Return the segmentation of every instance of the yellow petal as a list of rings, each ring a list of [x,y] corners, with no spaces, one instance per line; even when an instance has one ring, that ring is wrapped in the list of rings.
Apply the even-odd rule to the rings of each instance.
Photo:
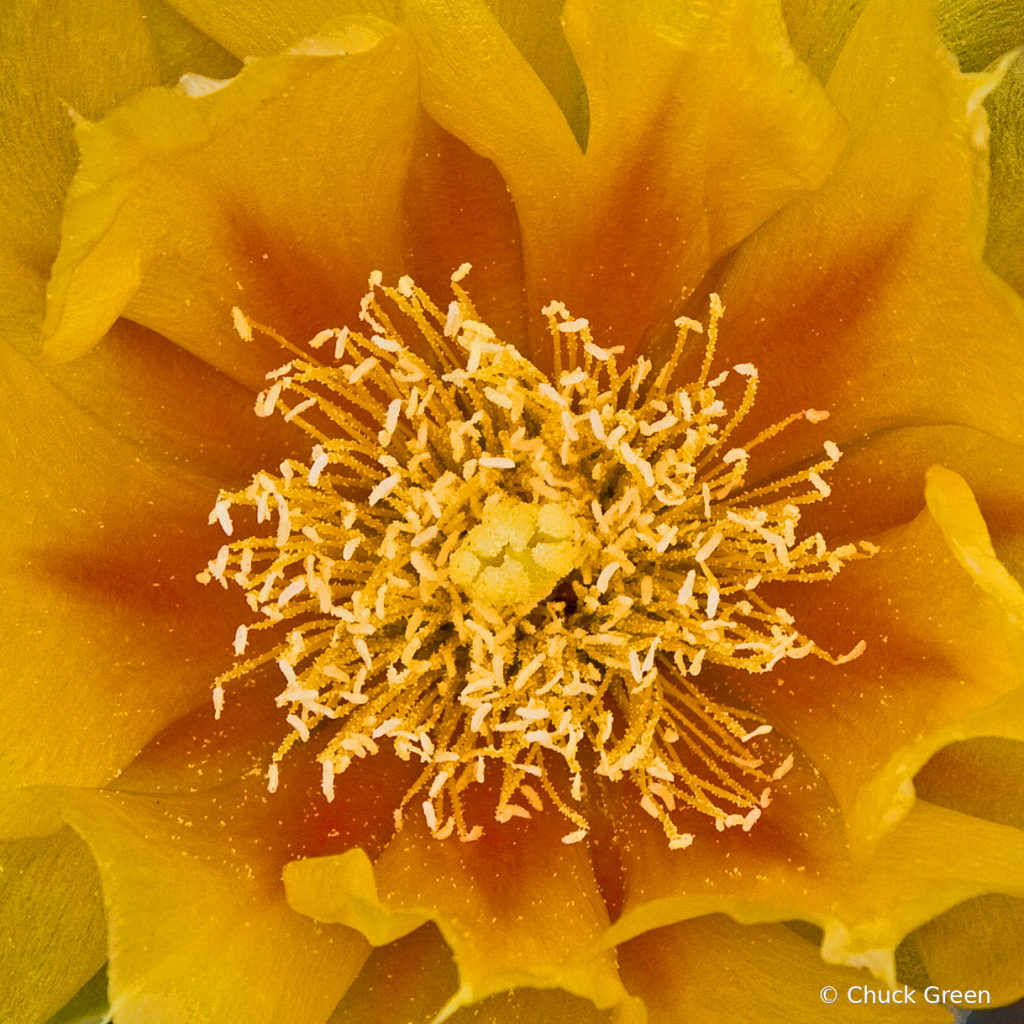
[[[242,389],[209,372],[197,373],[195,361],[144,335],[124,338],[50,381],[34,365],[5,347],[0,350],[0,371],[6,384],[2,416],[4,442],[0,449],[0,500],[6,529],[0,583],[4,596],[6,641],[0,717],[0,769],[3,778],[2,827],[11,836],[53,831],[60,822],[27,791],[13,788],[42,784],[101,785],[117,774],[153,735],[195,703],[208,701],[209,684],[223,660],[235,622],[235,611],[195,584],[195,571],[216,552],[193,524],[204,523],[217,485],[201,474],[204,443],[217,443],[217,433],[203,428],[222,398],[234,403],[237,416],[248,405]],[[177,409],[177,425],[169,429],[146,402]],[[135,403],[112,385],[123,374],[130,376]],[[243,455],[250,442],[228,442],[235,456]],[[181,410],[184,382],[191,388],[188,411]],[[214,454],[206,465],[211,471],[225,464]],[[182,644],[186,637],[189,650],[183,663]]]
[[[785,605],[809,634],[839,654],[863,639],[867,646],[862,656],[846,664],[823,669],[805,659],[778,667],[776,687],[746,689],[757,710],[816,763],[842,808],[852,842],[869,845],[906,811],[913,793],[910,779],[934,752],[955,739],[988,733],[1024,737],[1024,662],[1006,611],[960,564],[943,531],[953,519],[938,521],[925,511],[911,523],[877,539],[882,549],[873,558],[847,566],[839,577],[826,584],[773,592],[774,600]],[[968,548],[985,526],[978,511],[957,503],[957,513],[969,524],[957,542]],[[1011,606],[1020,587],[998,562],[988,568],[997,585],[1008,589]]]
[[[678,851],[668,849],[661,826],[640,808],[639,801],[617,786],[606,786],[603,794],[615,827],[615,849],[620,862],[621,912],[602,940],[601,947],[614,945],[661,926],[711,913],[725,913],[744,924],[796,919],[816,920],[832,901],[834,880],[849,864],[842,819],[825,783],[797,751],[794,766],[781,783],[772,787],[771,804],[748,833],[737,828],[701,831],[690,848]]]
[[[369,950],[362,938],[346,928],[318,926],[291,910],[284,901],[273,865],[275,855],[221,814],[230,813],[201,794],[194,797],[132,795],[68,789],[55,794],[63,815],[88,843],[99,868],[108,912],[111,1010],[119,1024],[203,1024],[279,1024],[286,1009],[290,1023],[315,1024],[325,1018],[357,974]]]
[[[1024,789],[1024,742],[990,736],[971,739],[949,745],[933,756],[915,778],[915,787],[922,798],[946,807],[987,820],[1017,828],[1024,828],[1024,809],[1019,798]]]
[[[923,923],[964,900],[995,891],[1019,897],[1024,893],[1024,833],[918,800],[903,820],[880,840],[869,857],[853,857],[838,847],[828,853],[818,835],[765,854],[764,841],[752,828],[749,840],[734,839],[729,858],[702,856],[696,843],[687,851],[667,851],[640,814],[621,819],[625,838],[620,840],[627,889],[623,913],[603,938],[601,947],[628,940],[651,929],[711,913],[726,913],[745,924],[800,919],[812,922],[825,931],[821,954],[829,963],[868,968],[879,980],[895,981],[894,950],[901,940]]]
[[[845,41],[869,0],[782,0],[782,9],[793,46],[800,58],[806,61],[817,77],[823,82],[827,81]]]
[[[698,280],[708,266],[798,193],[817,188],[829,173],[847,135],[842,120],[804,67],[793,58],[778,4],[772,0],[730,0],[711,9],[664,0],[638,9],[605,0],[571,0],[565,12],[566,30],[585,78],[590,99],[591,134],[586,155],[595,186],[617,177],[619,186],[638,185],[650,173],[651,194],[642,196],[644,220],[669,215],[693,246],[697,235],[706,235],[706,244],[682,258],[675,292],[664,297],[670,302]],[[642,238],[651,226],[640,222],[640,208],[631,232]],[[641,160],[651,165],[641,172],[635,165]],[[648,265],[659,250],[647,250]]]
[[[600,1010],[627,1000],[608,954],[593,957],[586,951],[607,925],[607,914],[583,845],[566,845],[559,840],[567,827],[559,814],[534,812],[531,821],[488,826],[480,839],[469,843],[433,841],[419,819],[409,820],[373,866],[358,849],[336,857],[292,862],[283,871],[290,905],[319,920],[340,921],[361,931],[374,944],[390,942],[428,920],[434,920],[453,952],[459,971],[459,988],[445,1008],[450,1011],[515,986],[558,987],[587,998]]]
[[[770,3],[743,0],[698,13],[675,3],[628,9],[612,3],[572,2],[562,16],[589,95],[590,131],[586,154],[581,153],[561,111],[532,69],[500,29],[483,1],[415,0],[404,7],[404,20],[416,37],[423,78],[422,101],[436,121],[496,164],[509,186],[521,223],[529,309],[537,309],[555,297],[592,322],[598,341],[625,345],[627,358],[683,290],[694,287],[712,261],[800,191],[820,185],[844,139],[841,122],[810,75],[791,58],[779,11]],[[543,362],[546,352],[537,334],[527,354]],[[721,97],[709,106],[707,95]]]
[[[322,921],[340,922],[358,930],[375,946],[386,945],[417,929],[429,919],[429,913],[422,910],[386,910],[380,902],[372,862],[363,850],[355,848],[342,854],[323,858],[311,858],[286,864],[283,876],[290,905],[299,912]]]
[[[266,371],[281,364],[280,347],[264,338],[245,343],[233,330],[231,306],[302,341],[329,324],[349,322],[365,289],[368,268],[395,274],[400,258],[398,197],[409,159],[416,82],[409,39],[375,19],[342,22],[304,48],[307,54],[257,60],[222,88],[198,97],[162,89],[143,92],[101,122],[84,124],[76,132],[83,156],[65,212],[64,237],[49,286],[45,354],[63,361],[86,352],[121,314],[156,331],[258,391]]]
[[[451,952],[435,926],[425,925],[393,943],[374,949],[362,971],[327,1024],[378,1024],[396,1022],[404,1024],[432,1024],[458,986],[458,976]],[[614,1010],[600,1011],[590,1001],[558,989],[520,988],[510,992],[496,994],[470,1006],[456,1010],[447,1020],[447,1024],[520,1024],[524,1021],[541,1021],[545,1024],[627,1024],[630,1018]]]
[[[1024,15],[1017,0],[939,0],[937,7],[939,29],[944,43],[957,57],[963,71],[981,71],[1024,41]],[[845,42],[869,0],[783,0],[783,12],[794,48],[823,82],[827,80]]]
[[[61,207],[78,158],[72,135],[71,113],[96,119],[142,88],[173,81],[185,70],[215,75],[236,73],[238,62],[168,8],[155,0],[130,5],[106,0],[96,3],[78,0],[62,3],[58,17],[36,3],[12,0],[0,11],[0,36],[4,41],[3,86],[0,90],[0,135],[5,140],[0,166],[0,321],[5,337],[25,350],[37,348],[48,270],[58,250]],[[116,51],[117,61],[108,59]]]
[[[68,828],[54,835],[0,844],[0,935],[6,936],[0,947],[0,1017],[8,1024],[36,1024],[60,1009],[106,960],[105,929],[99,879],[87,846]]]
[[[1024,303],[982,263],[986,209],[985,184],[987,158],[981,101],[998,80],[998,74],[962,76],[940,48],[927,0],[872,0],[852,32],[828,84],[829,93],[851,124],[851,139],[823,188],[812,196],[797,198],[741,248],[720,289],[728,316],[743,329],[723,334],[723,358],[739,354],[759,367],[764,384],[752,417],[760,427],[800,407],[830,410],[828,430],[833,441],[909,424],[960,423],[1018,443],[1024,438]],[[807,455],[812,433],[791,431],[772,452],[795,461]]]
[[[999,892],[1018,897],[1024,896],[1024,833],[919,801],[903,821],[880,842],[874,855],[864,864],[851,866],[848,883],[837,889],[830,915],[821,923],[826,930],[821,953],[828,962],[868,967],[878,976],[894,980],[892,954],[899,941],[912,930],[956,904],[984,893]]]
[[[471,285],[475,304],[483,320],[505,341],[523,350],[527,339],[524,273],[519,223],[506,185],[493,164],[424,115],[417,124],[413,158],[403,188],[402,205],[405,223],[409,273],[429,295],[446,296],[451,289],[450,274],[465,262],[472,263]]]
[[[560,21],[564,0],[543,0],[525,4],[515,0],[487,0],[488,5],[503,30],[535,71],[562,111],[581,148],[585,149],[589,133],[589,101],[584,83],[574,56],[566,41]]]
[[[1019,579],[1024,581],[1024,525],[1019,510],[1024,500],[1024,451],[1019,447],[963,427],[911,427],[874,436],[870,443],[848,447],[832,475],[832,493],[828,501],[807,508],[805,523],[809,534],[820,529],[831,541],[859,539],[872,536],[913,520],[921,509],[926,471],[937,463],[962,476],[968,482],[991,534],[992,544],[1001,561]]]
[[[913,1022],[947,1024],[950,1015],[940,1007],[928,1006],[920,993],[908,1003],[903,987],[898,987],[900,1004],[893,1003],[884,986],[866,972],[825,964],[814,946],[783,925],[742,926],[721,914],[699,918],[652,931],[623,945],[619,950],[625,982],[647,1004],[650,1024],[732,1024],[737,1021],[787,1022],[825,1020],[841,1024]],[[887,1004],[870,1003],[865,988]]]
[[[961,476],[941,465],[934,465],[927,472],[925,495],[929,510],[938,525],[949,548],[958,562],[980,588],[996,601],[1006,617],[1008,643],[1020,645],[1024,626],[1024,590],[1019,582],[1013,578],[996,556],[987,527],[968,484]]]
[[[968,900],[921,926],[912,938],[931,979],[943,988],[964,990],[982,988],[991,992],[993,1006],[1008,1003],[1024,995],[1024,900],[993,893]],[[914,779],[919,796],[945,807],[1019,829],[1024,828],[1024,809],[1019,798],[1024,789],[1024,743],[996,737],[982,737],[952,744],[937,753]]]
[[[458,987],[458,975],[451,953],[437,929],[432,925],[426,925],[391,943],[373,949],[363,968],[327,1024],[378,1024],[382,1022],[407,1021],[411,1024],[426,1024],[434,1019]]]
[[[965,991],[983,989],[989,993],[992,1007],[1008,1004],[1024,996],[1024,899],[998,895],[986,895],[966,901],[923,925],[913,937],[931,980],[942,989]],[[958,1005],[967,1005],[962,998]]]
[[[512,991],[491,996],[480,1003],[462,1008],[447,1019],[447,1024],[521,1024],[525,1021],[542,1021],[546,1024],[646,1024],[647,1016],[638,1000],[631,1000],[619,1007],[607,1010],[599,1010],[590,1001],[558,989],[519,988]]]

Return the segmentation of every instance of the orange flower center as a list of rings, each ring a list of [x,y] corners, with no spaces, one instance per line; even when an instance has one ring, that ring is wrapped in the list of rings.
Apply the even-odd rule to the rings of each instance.
[[[423,770],[395,812],[397,825],[413,800],[436,838],[476,839],[483,825],[465,820],[462,794],[492,770],[501,773],[495,820],[529,817],[549,799],[573,825],[564,842],[579,842],[589,829],[582,798],[587,772],[636,785],[643,809],[659,820],[673,849],[693,842],[675,820],[686,807],[713,817],[717,827],[752,827],[793,758],[768,766],[756,750],[772,727],[753,714],[714,702],[696,683],[705,663],[766,673],[782,659],[815,655],[837,664],[860,654],[864,644],[835,659],[796,629],[792,615],[758,595],[763,581],[829,579],[858,551],[851,545],[830,551],[820,533],[798,540],[799,506],[830,494],[823,476],[841,455],[828,440],[823,460],[776,483],[747,490],[744,483],[753,450],[800,417],[818,423],[827,413],[800,411],[739,446],[729,440],[753,405],[759,376],[749,363],[710,376],[723,306],[713,295],[703,363],[698,379],[681,388],[672,384],[689,332],[704,333],[698,322],[681,317],[675,348],[658,371],[643,357],[621,373],[615,355],[593,343],[588,324],[556,302],[547,307],[555,370],[550,379],[480,321],[460,283],[467,265],[452,277],[454,299],[445,313],[407,277],[383,291],[393,310],[389,316],[376,295],[382,278],[375,273],[361,312],[372,333],[324,330],[303,351],[278,338],[296,357],[275,372],[255,403],[258,416],[282,413],[315,440],[308,465],[288,459],[276,473],[260,472],[245,492],[221,494],[209,520],[233,535],[232,508],[253,508],[264,533],[227,543],[199,579],[238,583],[259,620],[236,633],[235,654],[242,660],[251,632],[265,629],[274,637],[263,652],[240,661],[216,681],[213,698],[219,717],[225,686],[274,660],[286,684],[276,699],[291,728],[268,767],[271,792],[287,750],[327,722],[330,736],[319,752],[326,798],[353,759],[376,755],[386,739],[400,758],[418,760]],[[743,381],[741,400],[731,414],[717,393],[733,372]],[[236,326],[248,338],[254,326],[278,337],[235,310]],[[419,333],[418,348],[408,345],[394,320]],[[322,364],[313,353],[333,341],[334,362]]]

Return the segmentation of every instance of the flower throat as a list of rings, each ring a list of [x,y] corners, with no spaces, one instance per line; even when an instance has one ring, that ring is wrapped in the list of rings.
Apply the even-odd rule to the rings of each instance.
[[[462,795],[496,771],[494,819],[528,818],[548,801],[568,819],[567,844],[588,834],[585,794],[588,775],[632,783],[644,810],[659,821],[672,848],[686,848],[694,838],[678,824],[692,810],[748,831],[770,801],[770,786],[792,767],[765,744],[772,727],[755,714],[717,703],[697,681],[708,664],[765,673],[783,659],[814,655],[836,664],[860,655],[864,644],[836,659],[798,631],[790,614],[759,596],[762,582],[828,580],[859,552],[851,545],[829,551],[820,533],[798,540],[799,506],[830,494],[824,477],[841,455],[828,440],[821,461],[776,483],[749,489],[744,485],[752,450],[798,419],[819,423],[828,413],[798,412],[736,447],[728,441],[754,404],[758,373],[749,363],[710,376],[723,305],[713,294],[700,375],[683,388],[672,384],[689,333],[704,334],[701,323],[681,317],[674,349],[658,371],[644,356],[621,372],[613,349],[596,346],[586,320],[573,318],[560,302],[546,306],[555,369],[550,379],[481,322],[460,282],[469,266],[452,275],[454,300],[444,312],[407,277],[390,289],[375,272],[360,315],[371,331],[323,330],[303,351],[234,310],[237,331],[248,340],[256,326],[296,356],[274,373],[255,403],[258,417],[280,412],[314,439],[309,465],[287,459],[276,473],[261,471],[245,491],[221,494],[209,519],[233,536],[232,508],[252,508],[263,532],[225,544],[199,580],[239,584],[258,620],[235,634],[236,665],[216,680],[213,701],[220,717],[225,687],[274,661],[285,683],[276,700],[290,729],[267,768],[272,793],[286,752],[321,727],[322,788],[327,800],[353,759],[379,755],[382,742],[423,769],[394,812],[397,827],[413,805],[436,838],[476,839],[484,824],[468,820]],[[742,398],[730,413],[717,393],[733,372],[742,382]],[[270,634],[261,653],[242,659],[256,631]],[[396,313],[421,336],[410,346],[395,325]],[[333,362],[321,362],[314,353],[333,344]]]

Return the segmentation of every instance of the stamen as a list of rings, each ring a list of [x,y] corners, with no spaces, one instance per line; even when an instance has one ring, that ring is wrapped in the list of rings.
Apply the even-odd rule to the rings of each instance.
[[[268,790],[277,790],[280,763],[296,741],[317,744],[326,800],[353,760],[379,755],[384,740],[402,760],[421,763],[422,772],[395,812],[396,828],[417,800],[432,836],[474,841],[484,825],[467,821],[462,795],[496,768],[501,776],[494,820],[529,819],[550,801],[573,827],[562,839],[570,845],[587,837],[585,773],[635,786],[640,806],[663,827],[670,849],[686,849],[695,838],[679,824],[702,813],[720,828],[752,828],[794,761],[767,721],[709,698],[714,666],[765,674],[783,659],[814,655],[836,665],[861,654],[863,642],[836,658],[798,631],[790,614],[760,597],[761,583],[829,580],[849,561],[878,551],[868,542],[829,550],[821,536],[798,537],[800,507],[830,495],[825,476],[841,456],[833,441],[823,441],[825,457],[784,479],[750,488],[744,483],[758,446],[795,423],[818,424],[828,413],[801,411],[741,444],[729,441],[753,406],[759,375],[750,363],[711,375],[723,306],[713,297],[708,328],[682,317],[671,356],[658,370],[644,357],[621,373],[618,348],[595,345],[588,323],[555,302],[546,307],[556,373],[549,379],[481,321],[461,284],[469,266],[452,275],[453,301],[443,310],[408,278],[387,289],[376,272],[360,311],[370,333],[327,328],[302,350],[233,310],[236,328],[244,338],[263,330],[293,356],[256,400],[257,416],[279,413],[314,440],[307,466],[288,459],[277,474],[262,470],[244,492],[220,494],[209,520],[233,538],[237,518],[249,508],[261,533],[225,544],[198,579],[240,586],[258,619],[235,632],[236,665],[214,681],[215,715],[223,713],[225,689],[275,660],[288,684],[276,699],[290,728],[267,769]],[[692,384],[673,384],[690,334],[706,337],[701,373]],[[313,355],[335,337],[335,364],[325,365]],[[407,339],[395,324],[397,310],[418,335]],[[244,656],[260,635],[262,653]]]

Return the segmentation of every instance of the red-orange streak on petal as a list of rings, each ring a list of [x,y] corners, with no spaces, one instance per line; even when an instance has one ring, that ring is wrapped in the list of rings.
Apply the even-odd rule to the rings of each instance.
[[[782,280],[773,281],[770,288],[758,289],[750,279],[734,289],[730,283],[733,278],[745,279],[746,258],[742,253],[720,288],[726,312],[721,324],[717,359],[724,369],[741,360],[755,364],[762,380],[754,409],[744,422],[741,441],[793,413],[808,409],[829,411],[829,420],[813,431],[791,428],[757,451],[757,474],[772,475],[821,449],[824,438],[838,440],[899,423],[898,409],[884,391],[873,389],[866,379],[876,374],[897,377],[908,369],[900,363],[903,353],[884,344],[869,328],[877,315],[879,298],[903,271],[902,264],[911,226],[904,222],[881,238],[847,240],[825,265],[810,254],[757,252],[750,263],[769,264],[775,259],[796,261]],[[704,319],[704,311],[693,310],[693,314]]]
[[[400,762],[389,749],[376,756],[357,760],[337,778],[334,801],[329,803],[321,792],[321,767],[314,757],[333,731],[329,722],[314,730],[308,744],[297,744],[279,765],[279,783],[276,793],[267,792],[266,771],[276,748],[291,730],[285,720],[286,709],[276,708],[273,695],[285,686],[273,677],[277,669],[266,671],[256,684],[227,686],[221,719],[215,720],[212,700],[182,718],[157,737],[115,784],[117,788],[140,792],[156,790],[176,799],[198,820],[227,814],[242,862],[259,866],[275,888],[280,884],[280,870],[289,860],[338,853],[357,845],[375,857],[391,837],[394,829],[393,812],[419,772],[414,764]]]
[[[443,310],[451,299],[450,274],[467,261],[472,265],[472,273],[463,283],[483,320],[488,323],[502,340],[523,350],[527,317],[519,224],[506,186],[495,166],[439,126],[425,114],[417,120],[413,155],[403,193],[407,271]],[[415,346],[415,338],[405,340]]]

